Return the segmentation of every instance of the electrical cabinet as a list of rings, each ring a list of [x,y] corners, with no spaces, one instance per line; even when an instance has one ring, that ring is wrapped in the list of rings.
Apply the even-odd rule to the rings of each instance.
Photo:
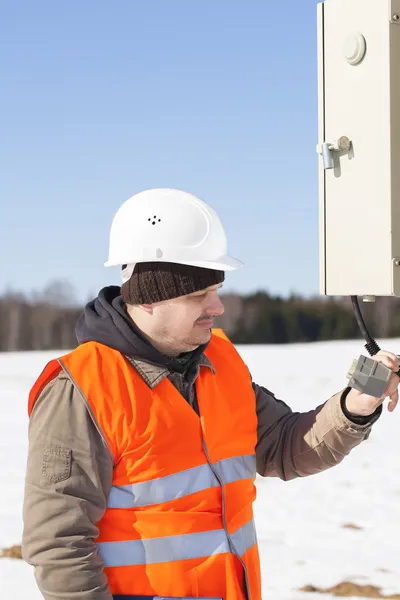
[[[318,102],[319,109],[318,130],[320,235],[320,291],[321,295],[400,296],[400,0],[327,0],[318,5]]]

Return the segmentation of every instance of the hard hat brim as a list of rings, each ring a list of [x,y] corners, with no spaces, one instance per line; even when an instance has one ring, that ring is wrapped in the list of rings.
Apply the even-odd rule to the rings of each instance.
[[[245,264],[239,260],[228,255],[225,255],[215,260],[209,261],[191,261],[173,260],[173,258],[164,257],[163,259],[154,260],[153,262],[175,262],[179,264],[183,264],[192,266],[224,271],[232,271],[241,267]],[[107,261],[104,265],[105,267],[120,266],[123,264],[136,264],[136,262],[147,262],[145,261],[129,261],[121,262]]]

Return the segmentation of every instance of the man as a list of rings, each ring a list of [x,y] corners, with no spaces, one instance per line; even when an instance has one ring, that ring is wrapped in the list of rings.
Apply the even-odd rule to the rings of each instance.
[[[88,304],[77,325],[78,348],[60,359],[50,362],[34,385],[29,398],[30,438],[25,490],[23,552],[25,560],[34,565],[37,582],[45,599],[97,600],[154,598],[261,599],[259,560],[252,511],[255,475],[280,477],[285,480],[317,473],[338,463],[367,436],[382,410],[382,401],[346,387],[309,413],[296,413],[264,387],[252,382],[249,372],[232,344],[223,336],[212,334],[213,319],[224,311],[218,294],[226,272],[240,266],[240,262],[227,255],[225,234],[221,222],[211,207],[192,195],[174,190],[151,190],[132,197],[118,210],[111,227],[109,266],[121,265],[123,285],[104,288],[96,299]],[[385,395],[390,397],[389,410],[395,409],[399,378],[393,373]],[[375,359],[397,372],[399,365],[395,354],[382,352]]]

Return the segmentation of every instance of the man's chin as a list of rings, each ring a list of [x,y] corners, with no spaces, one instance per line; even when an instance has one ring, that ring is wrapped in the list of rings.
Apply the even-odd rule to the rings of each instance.
[[[204,329],[199,336],[202,340],[200,343],[203,344],[207,342],[211,339],[212,333],[212,329],[210,328],[206,329]]]
[[[192,340],[193,344],[197,347],[208,342],[211,338],[212,332],[211,328],[202,328],[201,330],[199,329],[195,330],[193,337],[192,335]]]

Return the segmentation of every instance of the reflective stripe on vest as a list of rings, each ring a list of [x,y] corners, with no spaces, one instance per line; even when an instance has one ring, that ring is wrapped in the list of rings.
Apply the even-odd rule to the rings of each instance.
[[[98,542],[99,553],[106,567],[114,567],[153,564],[206,557],[231,552],[226,534],[224,529],[158,538],[153,538],[115,542]],[[230,535],[241,557],[258,542],[253,519]]]
[[[113,486],[108,497],[107,508],[133,508],[153,505],[174,500],[201,491],[220,485],[208,463],[200,466],[191,468],[177,473],[145,482],[121,486]],[[254,454],[241,457],[234,457],[216,462],[213,466],[225,484],[246,479],[254,479],[256,475],[256,460]]]

